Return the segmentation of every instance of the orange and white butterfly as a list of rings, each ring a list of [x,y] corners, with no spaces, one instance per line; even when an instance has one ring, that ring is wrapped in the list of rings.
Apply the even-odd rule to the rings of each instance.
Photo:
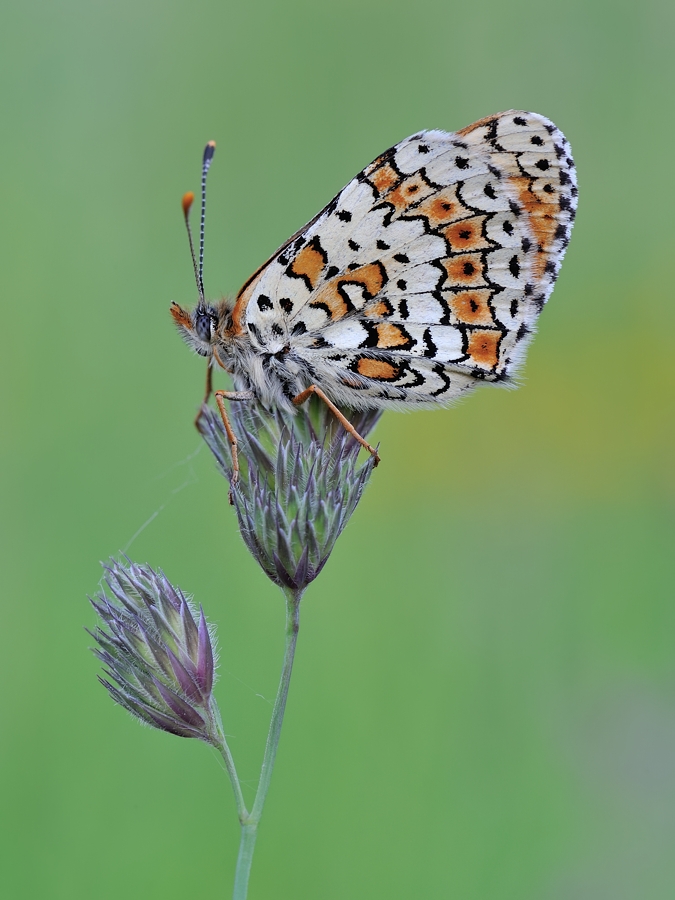
[[[455,133],[425,130],[399,142],[364,169],[310,222],[288,240],[242,287],[235,300],[205,301],[202,276],[205,180],[216,144],[206,145],[202,173],[202,219],[199,266],[192,255],[200,300],[191,312],[174,303],[170,312],[188,344],[209,360],[208,399],[211,367],[217,365],[231,373],[236,391],[215,393],[236,458],[236,443],[222,399],[255,399],[268,408],[292,407],[316,392],[354,434],[338,406],[356,409],[447,405],[481,383],[508,384],[522,364],[539,315],[554,286],[569,239],[577,204],[576,173],[568,141],[552,122],[535,113],[511,110],[482,119]],[[188,220],[193,194],[182,198],[186,224]],[[376,450],[355,435],[375,455]]]

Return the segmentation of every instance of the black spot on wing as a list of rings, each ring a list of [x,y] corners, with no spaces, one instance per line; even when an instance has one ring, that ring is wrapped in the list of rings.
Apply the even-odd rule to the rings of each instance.
[[[451,381],[442,364],[436,364],[432,371],[439,376],[443,383],[441,387],[431,393],[431,396],[438,396],[446,392],[451,387]]]
[[[423,339],[425,347],[424,356],[428,358],[436,358],[438,351],[438,349],[431,336],[430,328],[426,328],[423,334]]]
[[[497,129],[499,120],[495,118],[490,121],[487,128],[486,135],[486,140],[491,142],[495,142],[497,137]]]
[[[317,235],[312,238],[312,239],[307,245],[320,254],[325,265],[328,261],[328,255],[321,245],[319,236]]]

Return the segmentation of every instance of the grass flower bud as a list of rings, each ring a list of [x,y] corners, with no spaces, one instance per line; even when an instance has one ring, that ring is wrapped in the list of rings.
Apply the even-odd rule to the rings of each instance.
[[[146,724],[180,736],[198,738],[219,747],[222,733],[219,711],[212,695],[215,671],[215,661],[211,632],[201,608],[198,615],[182,591],[173,587],[164,574],[144,565],[111,561],[111,566],[104,566],[106,587],[91,602],[102,623],[91,634],[98,646],[92,650],[105,667],[105,677],[98,677],[114,700]]]
[[[359,465],[360,444],[347,433],[319,398],[313,398],[294,414],[278,410],[271,413],[255,402],[231,403],[230,419],[238,441],[241,477],[230,489],[241,533],[249,550],[270,579],[283,589],[300,594],[321,572],[338,538],[356,507],[374,467],[372,455]],[[219,414],[204,406],[198,422],[200,430],[225,477],[232,481],[232,464],[228,439]],[[351,421],[364,438],[374,427],[381,413],[375,409],[352,414]]]

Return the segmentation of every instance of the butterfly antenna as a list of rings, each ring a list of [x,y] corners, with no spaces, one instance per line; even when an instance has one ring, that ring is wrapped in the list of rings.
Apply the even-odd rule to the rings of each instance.
[[[198,286],[202,300],[204,296],[203,277],[204,243],[205,227],[206,199],[206,179],[215,151],[216,146],[215,141],[209,141],[204,150],[202,166],[201,189],[201,210],[200,233],[199,261],[198,278]]]
[[[182,199],[182,206],[188,237],[196,284],[199,294],[200,299],[203,303],[204,297],[200,285],[199,271],[197,265],[191,228],[189,218],[190,212],[194,199],[194,192],[187,192]]]

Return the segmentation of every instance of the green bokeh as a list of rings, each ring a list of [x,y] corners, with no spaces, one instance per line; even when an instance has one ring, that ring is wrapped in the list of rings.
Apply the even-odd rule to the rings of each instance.
[[[104,695],[82,626],[94,622],[84,596],[97,588],[99,560],[125,548],[195,594],[219,628],[221,670],[218,697],[249,799],[255,783],[282,653],[283,603],[242,547],[225,487],[190,424],[202,389],[203,368],[178,341],[166,310],[171,300],[189,301],[195,293],[178,204],[183,191],[197,186],[200,150],[207,138],[219,141],[211,178],[206,278],[209,293],[233,292],[262,261],[382,149],[422,127],[454,129],[505,107],[533,109],[555,120],[572,142],[579,172],[580,210],[569,253],[517,392],[481,391],[454,410],[386,415],[378,430],[383,462],[324,573],[306,596],[296,669],[278,761],[254,861],[250,900],[460,898],[464,900],[659,900],[675,896],[675,630],[673,529],[675,525],[673,287],[675,6],[670,2],[401,0],[321,3],[41,0],[5,5],[0,15],[2,98],[2,482],[2,725],[0,729],[0,897],[45,900],[228,897],[239,830],[227,781],[208,748],[139,727]]]

